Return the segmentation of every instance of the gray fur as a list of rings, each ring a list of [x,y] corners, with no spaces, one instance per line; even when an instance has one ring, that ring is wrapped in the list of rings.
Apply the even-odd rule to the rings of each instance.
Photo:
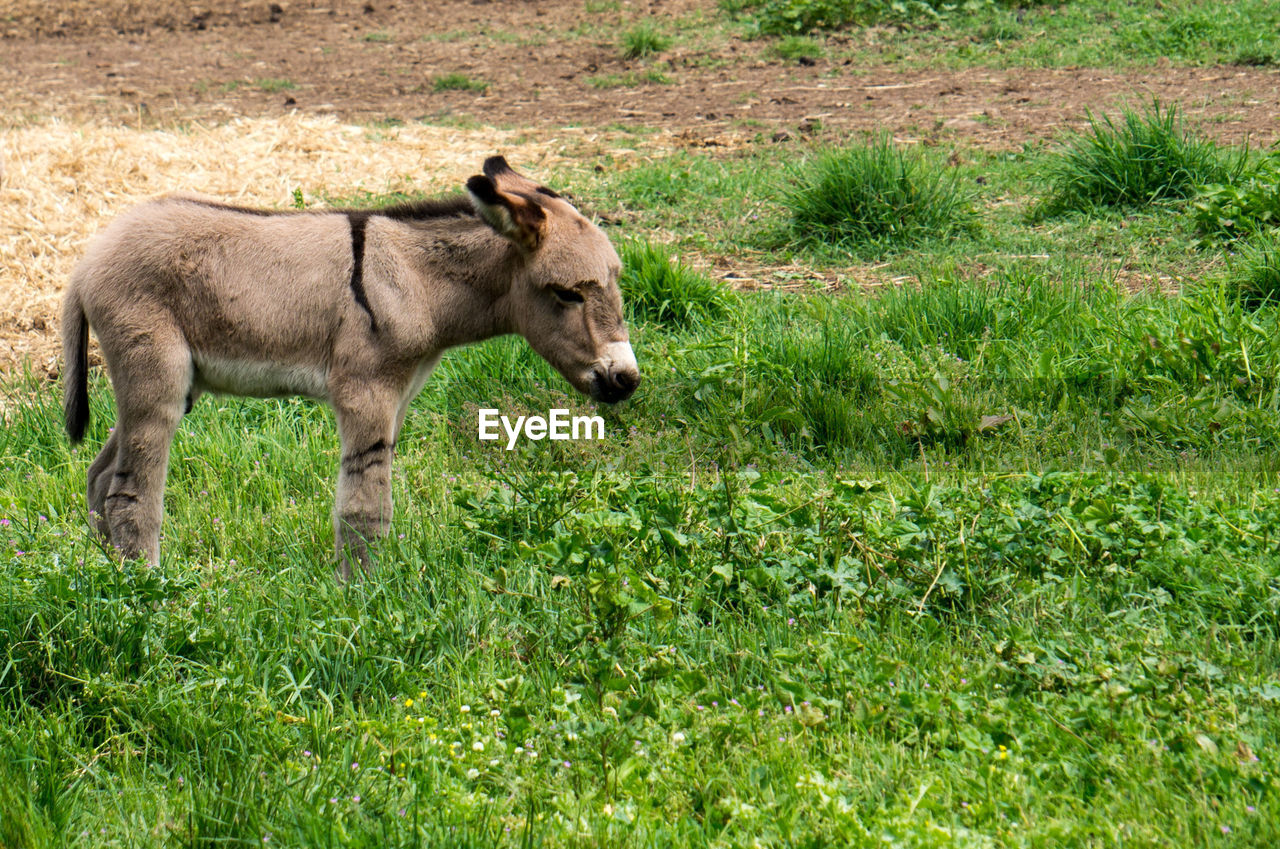
[[[626,399],[640,382],[622,316],[618,258],[606,236],[565,200],[517,173],[496,156],[468,184],[470,203],[434,202],[376,212],[268,212],[231,207],[191,196],[165,196],[122,213],[95,239],[73,274],[64,301],[65,408],[68,434],[78,442],[88,421],[87,348],[90,325],[98,338],[117,399],[117,425],[88,471],[87,502],[100,530],[123,556],[158,562],[163,491],[170,447],[180,419],[203,391],[260,396],[304,395],[325,400],[334,407],[342,446],[333,523],[341,577],[350,578],[353,563],[370,567],[370,543],[386,534],[392,512],[391,469],[396,441],[409,405],[446,349],[503,334],[519,333],[578,390],[606,403]]]

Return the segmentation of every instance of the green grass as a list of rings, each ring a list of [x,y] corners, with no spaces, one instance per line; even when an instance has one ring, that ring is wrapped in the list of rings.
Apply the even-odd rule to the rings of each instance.
[[[618,249],[623,265],[623,275],[619,283],[632,320],[677,325],[720,317],[725,311],[728,295],[725,289],[706,275],[689,267],[675,258],[661,245],[639,241],[629,241],[619,244]]]
[[[914,0],[910,2],[888,2],[884,0],[764,0],[751,5],[750,20],[760,33],[772,35],[801,34],[819,30],[837,30],[856,25],[866,25],[891,21],[897,21],[916,25],[936,23],[941,11],[947,11],[947,5],[935,0]],[[985,3],[989,9],[994,3]]]
[[[1049,160],[1046,178],[1050,188],[1042,213],[1055,214],[1106,206],[1133,207],[1189,198],[1204,184],[1226,182],[1245,164],[1241,156],[1234,162],[1212,141],[1185,130],[1178,108],[1154,103],[1140,111],[1125,108],[1118,123],[1108,116],[1087,115],[1089,129],[1069,135],[1060,153]]]
[[[879,181],[884,193],[822,190],[815,165],[826,151],[802,143],[772,144],[767,136],[742,149],[722,152],[679,150],[656,157],[602,157],[602,171],[567,170],[559,179],[607,211],[621,233],[649,238],[656,231],[681,254],[699,254],[747,278],[772,283],[817,278],[857,285],[920,280],[959,269],[968,276],[988,277],[1014,267],[1074,286],[1091,287],[1100,281],[1135,286],[1142,280],[1168,288],[1180,280],[1218,276],[1225,261],[1218,239],[1204,240],[1197,208],[1204,196],[1132,207],[1096,207],[1077,214],[1045,216],[1048,163],[1058,157],[1060,150],[1032,144],[1019,151],[952,150],[950,154],[922,147],[918,175],[948,181],[964,201],[958,229],[948,232],[946,223],[910,232],[910,248],[894,247],[896,235],[831,237],[816,227],[798,227],[787,196],[804,186],[819,187],[813,193],[819,200],[871,197],[866,206],[877,209],[884,228],[906,229],[898,207],[907,208],[912,195],[891,178],[897,164],[890,153],[885,169],[862,171],[844,166],[831,169],[835,186],[859,174],[891,175]],[[1216,152],[1232,170],[1248,158],[1242,148],[1221,147]],[[831,220],[852,230],[862,220],[854,213],[836,211]],[[922,203],[925,219],[936,214],[942,222],[953,197],[935,206]],[[847,142],[847,150],[875,150],[875,140]],[[863,179],[856,187],[877,186],[873,179]]]
[[[1210,181],[1199,189],[1192,211],[1198,229],[1208,241],[1229,241],[1236,238],[1265,232],[1280,225],[1280,152],[1273,149],[1247,160],[1242,159],[1240,167],[1224,182]]]
[[[261,91],[269,93],[296,90],[298,86],[294,81],[288,79],[274,78],[259,78],[250,83],[244,80],[232,80],[218,85],[219,90],[225,93],[231,93],[249,85]],[[199,83],[196,88],[202,93],[208,89],[209,83]]]
[[[293,90],[297,89],[297,84],[291,80],[278,78],[261,78],[254,81],[254,86],[262,91],[270,93]]]
[[[671,38],[660,30],[652,20],[644,20],[622,34],[620,41],[620,51],[625,59],[643,59],[664,51],[671,45]]]
[[[1280,303],[1280,232],[1269,230],[1240,245],[1240,254],[1231,265],[1228,275],[1228,285],[1247,305],[1255,307],[1263,305]]]
[[[58,387],[29,375],[4,385],[0,413],[0,846],[175,846],[1268,846],[1278,844],[1280,639],[1280,313],[1251,275],[1275,264],[1266,240],[1233,258],[1203,244],[1179,205],[1102,209],[1030,224],[1045,153],[957,150],[947,171],[982,220],[961,238],[928,237],[869,266],[885,285],[846,295],[728,291],[696,269],[692,256],[747,269],[761,282],[848,271],[860,247],[778,240],[794,220],[778,191],[806,151],[772,144],[714,155],[686,150],[568,166],[546,182],[604,207],[623,262],[631,335],[645,380],[632,401],[607,409],[604,442],[525,442],[512,451],[476,440],[476,410],[596,412],[520,339],[505,338],[448,353],[410,412],[396,452],[395,517],[373,580],[344,588],[332,579],[330,510],[339,448],[331,412],[312,401],[203,397],[182,424],[172,455],[160,567],[116,563],[93,537],[83,512],[84,471],[115,417],[107,382],[95,371],[89,438],[73,449],[62,434]],[[1126,292],[1121,271],[1184,276],[1177,295]],[[334,197],[315,191],[329,206],[376,205],[408,197]]]
[[[1194,66],[1225,64],[1264,67],[1280,63],[1280,8],[1267,0],[1244,0],[1211,6],[1189,0],[1166,3],[1119,3],[1114,0],[1073,0],[1067,3],[898,3],[861,0],[769,0],[719,4],[742,34],[800,35],[815,30],[836,28],[855,35],[844,53],[858,64],[889,64],[920,68],[1002,67],[1142,67],[1164,62]],[[892,23],[877,30],[872,38],[860,38],[865,24]]]
[[[433,90],[437,92],[450,91],[467,91],[482,92],[488,89],[488,83],[459,72],[453,72],[435,77],[432,82]]]
[[[29,378],[8,386],[0,494],[0,670],[1,810],[5,845],[461,845],[859,845],[878,834],[912,845],[1267,845],[1275,841],[1279,581],[1276,400],[1266,375],[1280,366],[1276,314],[1244,314],[1210,288],[1181,299],[1134,299],[1012,278],[1000,288],[945,279],[871,299],[731,298],[719,319],[672,327],[644,321],[632,328],[646,380],[635,400],[608,415],[606,442],[493,448],[474,439],[476,404],[521,411],[584,406],[522,342],[505,339],[450,354],[411,413],[397,453],[397,517],[374,581],[342,588],[331,580],[329,508],[337,445],[330,414],[312,402],[204,398],[184,423],[174,449],[161,568],[114,564],[91,538],[79,505],[84,469],[112,417],[110,392],[96,379],[89,442],[73,452],[61,437],[55,389]],[[1015,415],[982,431],[966,415]]]
[[[769,48],[770,52],[775,56],[782,59],[792,61],[807,59],[815,60],[824,56],[826,52],[821,42],[812,38],[800,36],[788,36],[780,39]]]
[[[931,237],[942,237],[972,229],[973,213],[967,192],[946,166],[913,149],[901,148],[884,135],[867,144],[821,151],[799,169],[783,200],[791,212],[792,237],[802,242],[829,243],[864,253],[911,246]]]
[[[625,87],[634,87],[646,84],[657,84],[664,85],[674,83],[673,79],[661,70],[657,68],[650,68],[638,73],[629,71],[618,74],[610,74],[594,75],[586,78],[587,84],[595,88],[603,89]]]

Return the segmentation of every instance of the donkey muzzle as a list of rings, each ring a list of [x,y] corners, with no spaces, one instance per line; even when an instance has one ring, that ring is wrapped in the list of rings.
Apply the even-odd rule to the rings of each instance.
[[[590,372],[590,394],[593,399],[607,403],[617,403],[630,397],[639,385],[641,378],[630,343],[625,342],[618,342],[609,344],[606,356]]]
[[[593,376],[590,395],[596,400],[611,404],[619,402],[628,398],[633,394],[641,379],[637,370],[621,370],[606,372],[596,372]]]

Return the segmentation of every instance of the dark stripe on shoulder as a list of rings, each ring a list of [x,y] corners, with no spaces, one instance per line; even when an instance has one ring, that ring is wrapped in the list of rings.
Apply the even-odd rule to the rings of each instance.
[[[350,284],[355,300],[369,315],[372,332],[377,333],[379,328],[377,322],[367,298],[363,283],[363,271],[367,223],[371,213],[363,211],[346,211],[350,223],[352,243],[353,266]]]

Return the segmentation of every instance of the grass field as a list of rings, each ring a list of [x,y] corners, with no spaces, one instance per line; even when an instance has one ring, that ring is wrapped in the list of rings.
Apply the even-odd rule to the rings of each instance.
[[[800,49],[803,41],[818,45],[830,39],[834,55],[856,57],[862,65],[890,62],[908,67],[1129,67],[1165,62],[1193,65],[1236,65],[1269,66],[1280,64],[1280,10],[1265,0],[1244,0],[1212,6],[1188,0],[1165,3],[1118,3],[1113,0],[1073,0],[1065,3],[980,0],[964,3],[923,0],[890,3],[885,0],[722,0],[719,4],[745,32],[780,36],[784,54],[814,53]]]
[[[1130,113],[1097,117],[1057,146],[1012,151],[905,149],[880,136],[824,147],[756,147],[561,165],[542,177],[611,221],[643,384],[633,400],[606,410],[603,442],[480,443],[476,411],[597,413],[520,340],[502,339],[449,354],[410,413],[397,451],[396,518],[373,579],[344,587],[333,580],[330,518],[338,445],[331,413],[319,403],[204,397],[184,422],[172,453],[161,566],[117,563],[90,533],[83,503],[84,471],[114,419],[108,382],[92,381],[93,420],[84,446],[72,449],[62,432],[59,388],[31,374],[8,380],[0,416],[0,847],[545,846],[1259,847],[1280,845],[1280,321],[1275,157],[1216,145],[1183,126],[1175,105],[1135,103]],[[733,291],[701,269],[732,254],[774,291]],[[1034,5],[1020,25],[1105,4]],[[655,32],[627,35],[637,55],[663,48]],[[1221,44],[1204,38],[1186,60],[1220,61]],[[853,291],[868,268],[900,284]],[[392,198],[342,198],[308,184],[305,197],[375,204]],[[746,17],[774,4],[720,4]],[[1089,29],[1100,40],[1126,8]],[[989,23],[1017,24],[1001,3]],[[817,291],[818,278],[850,291]]]

